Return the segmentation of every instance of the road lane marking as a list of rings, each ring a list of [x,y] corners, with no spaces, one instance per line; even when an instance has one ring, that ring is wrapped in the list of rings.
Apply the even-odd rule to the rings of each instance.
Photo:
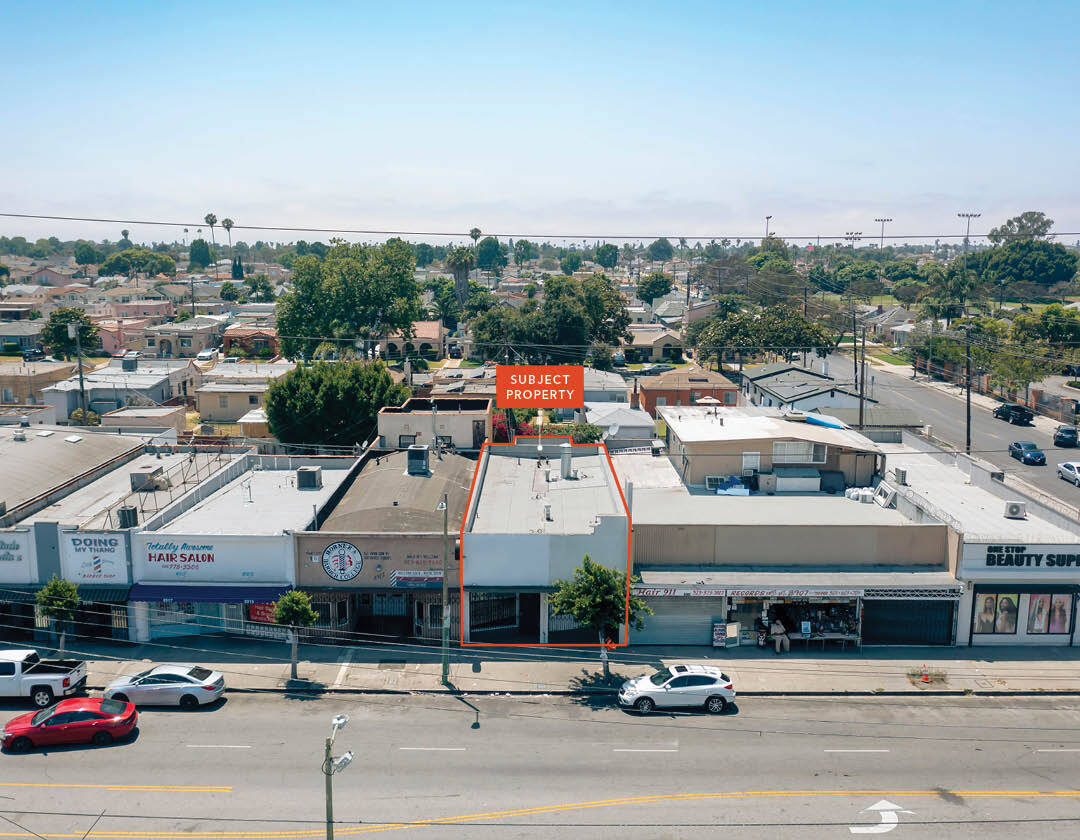
[[[347,670],[352,661],[353,656],[355,652],[355,648],[350,648],[343,657],[341,666],[332,687],[335,688],[340,688],[344,682],[347,676]]]
[[[641,753],[674,753],[678,752],[678,748],[658,748],[654,749],[650,748],[613,748],[612,752]]]
[[[829,753],[887,753],[891,751],[888,749],[825,749],[824,752]]]
[[[186,748],[227,749],[252,749],[251,745],[237,745],[215,744],[187,744]]]
[[[1037,749],[1036,752],[1057,753],[1065,753],[1080,752],[1080,749]]]
[[[140,785],[119,783],[111,784],[77,783],[48,783],[14,782],[0,781],[0,787],[49,788],[55,788],[100,789],[116,791],[145,791],[168,792],[229,792],[233,791],[233,786],[189,786],[167,785]]]
[[[404,751],[466,751],[467,748],[463,747],[399,747],[399,750]]]

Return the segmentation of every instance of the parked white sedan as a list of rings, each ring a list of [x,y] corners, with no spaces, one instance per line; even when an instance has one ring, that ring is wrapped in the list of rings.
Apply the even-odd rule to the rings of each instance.
[[[141,673],[121,677],[110,683],[103,692],[105,697],[133,703],[137,706],[156,705],[177,705],[185,709],[192,709],[218,700],[225,690],[224,675],[200,666],[187,664],[161,664]]]
[[[1080,462],[1065,462],[1057,465],[1057,472],[1059,477],[1080,487]]]
[[[736,696],[731,679],[717,668],[705,665],[687,664],[662,669],[653,674],[626,681],[621,688],[618,697],[620,706],[632,707],[640,713],[646,714],[657,708],[680,708],[703,707],[708,711],[715,714],[723,713]]]

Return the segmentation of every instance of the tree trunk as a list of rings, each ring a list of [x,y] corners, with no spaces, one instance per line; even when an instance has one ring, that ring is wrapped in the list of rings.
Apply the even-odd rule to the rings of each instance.
[[[66,639],[66,628],[62,627],[60,633],[59,640],[59,644],[57,653],[58,657],[62,658],[65,649]]]
[[[298,679],[298,633],[296,628],[290,629],[291,639],[291,679],[295,680]]]

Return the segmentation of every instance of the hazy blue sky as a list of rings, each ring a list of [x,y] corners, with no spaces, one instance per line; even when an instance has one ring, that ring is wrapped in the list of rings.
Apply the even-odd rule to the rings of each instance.
[[[51,2],[0,5],[0,31],[4,31],[0,211],[194,221],[210,210],[244,224],[464,231],[471,227],[514,234],[759,236],[767,213],[780,235],[873,232],[875,216],[892,216],[895,234],[957,233],[956,210],[982,211],[981,230],[1023,209],[1045,209],[1063,231],[1080,229],[1078,146],[1080,7],[1076,2],[733,3],[579,2],[335,3]],[[117,237],[116,226],[0,221],[5,234]],[[174,238],[165,230],[133,225],[135,240]],[[243,232],[238,239],[288,240],[312,235]]]

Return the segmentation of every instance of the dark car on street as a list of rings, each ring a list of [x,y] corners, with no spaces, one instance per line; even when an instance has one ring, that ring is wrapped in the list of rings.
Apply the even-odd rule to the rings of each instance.
[[[1046,460],[1045,455],[1034,442],[1026,441],[1012,442],[1009,447],[1009,452],[1010,456],[1019,460],[1024,464],[1029,465],[1046,465]]]
[[[46,356],[44,352],[41,348],[30,348],[23,350],[22,355],[23,360],[28,362],[35,361],[44,360]]]
[[[1078,445],[1078,435],[1076,426],[1061,425],[1055,430],[1053,438],[1053,444],[1058,447],[1067,448],[1076,448]]]
[[[1015,424],[1024,425],[1029,424],[1033,421],[1034,415],[1032,411],[1026,407],[1015,403],[1004,403],[994,408],[993,415],[995,418],[1007,420],[1011,423]]]

